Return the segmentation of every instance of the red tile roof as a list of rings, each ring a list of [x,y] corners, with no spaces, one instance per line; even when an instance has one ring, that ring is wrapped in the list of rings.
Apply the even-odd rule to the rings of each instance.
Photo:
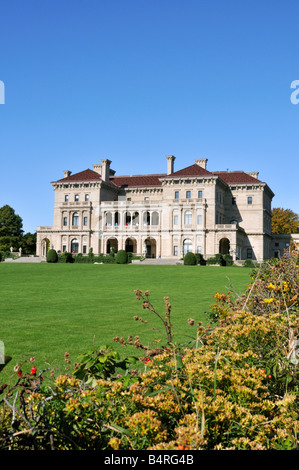
[[[260,183],[261,181],[248,174],[243,171],[217,171],[212,173],[217,176],[218,176],[228,184],[241,184],[252,183],[252,184],[256,183]]]
[[[116,176],[110,177],[110,182],[119,187],[138,187],[159,186],[163,185],[159,179],[165,177],[165,174],[156,174],[158,175],[152,174],[154,175],[143,175],[121,176]]]
[[[195,164],[192,165],[175,172],[169,175],[165,176],[168,177],[172,178],[178,176],[203,176],[212,175],[212,173],[195,163]]]
[[[88,169],[77,173],[61,179],[56,182],[79,181],[91,181],[98,180],[98,181],[102,180],[101,175],[93,170]]]
[[[162,186],[160,179],[165,178],[196,176],[217,176],[219,177],[228,184],[233,184],[260,183],[261,181],[248,174],[243,171],[219,171],[211,172],[201,167],[197,163],[172,173],[171,175],[163,174],[116,176],[110,176],[110,183],[120,188],[129,187],[139,187]],[[58,182],[65,182],[98,181],[102,181],[101,175],[93,170],[87,169],[85,170],[68,176],[57,181]]]

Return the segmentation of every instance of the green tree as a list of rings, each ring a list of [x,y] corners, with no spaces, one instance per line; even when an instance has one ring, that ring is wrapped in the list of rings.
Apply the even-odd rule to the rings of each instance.
[[[280,234],[284,234],[299,233],[299,215],[294,212],[290,209],[276,208],[272,208],[272,233]]]
[[[24,254],[35,254],[36,250],[36,233],[33,233],[27,232],[22,238],[21,242],[21,246]]]
[[[19,248],[23,234],[23,225],[22,218],[16,214],[13,208],[8,205],[5,205],[0,208],[0,250],[8,251],[12,245],[16,251]]]

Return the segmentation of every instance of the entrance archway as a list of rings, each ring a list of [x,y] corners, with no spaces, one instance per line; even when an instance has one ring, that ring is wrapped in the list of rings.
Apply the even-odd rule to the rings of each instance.
[[[226,238],[222,238],[219,243],[219,253],[223,255],[228,254],[229,254],[230,248],[230,241]]]
[[[125,242],[125,251],[129,253],[137,253],[137,243],[135,239],[131,238],[127,238]]]
[[[48,238],[44,238],[41,243],[41,254],[44,258],[45,257],[47,256],[47,252],[50,246],[50,240]]]
[[[107,254],[110,254],[112,248],[114,253],[117,253],[118,249],[118,240],[115,238],[111,238],[107,240],[106,248],[107,250]]]
[[[71,242],[71,253],[78,254],[79,250],[79,243],[77,239],[73,239]]]
[[[152,238],[147,238],[144,243],[146,258],[156,258],[156,240]]]
[[[189,252],[192,252],[192,240],[190,239],[185,239],[183,243],[183,255],[185,255]]]

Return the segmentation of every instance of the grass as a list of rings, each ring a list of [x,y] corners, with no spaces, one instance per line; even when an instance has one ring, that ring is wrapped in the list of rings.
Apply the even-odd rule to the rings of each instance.
[[[47,363],[54,367],[65,368],[64,353],[69,351],[72,362],[76,362],[78,354],[85,352],[94,346],[111,345],[123,353],[122,347],[112,341],[114,336],[122,336],[126,339],[129,334],[138,335],[143,343],[150,343],[151,339],[161,337],[151,328],[133,320],[134,314],[152,321],[148,311],[142,309],[141,302],[137,301],[134,292],[137,288],[150,291],[152,303],[164,315],[164,296],[168,296],[172,307],[172,321],[177,341],[185,341],[192,331],[186,322],[189,317],[206,322],[205,313],[214,301],[213,296],[217,291],[223,292],[230,290],[230,283],[238,293],[242,293],[250,280],[248,268],[226,267],[117,265],[69,264],[26,264],[0,263],[1,304],[0,311],[1,319],[0,340],[5,344],[5,354],[13,357],[12,366],[21,360],[34,356],[38,367],[42,367]],[[127,354],[136,354],[136,350],[130,349]],[[160,326],[155,320],[155,326]]]

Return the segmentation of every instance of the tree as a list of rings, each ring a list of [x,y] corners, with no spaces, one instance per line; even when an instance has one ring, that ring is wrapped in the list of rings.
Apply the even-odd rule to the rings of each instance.
[[[29,232],[23,235],[21,242],[21,246],[24,254],[35,254],[36,250],[36,233],[31,233]]]
[[[9,205],[5,205],[0,208],[0,250],[8,251],[12,245],[16,251],[19,248],[23,234],[23,230],[22,229],[23,225],[22,218],[16,214],[13,208],[12,209]]]
[[[272,233],[277,234],[285,234],[298,233],[299,229],[299,216],[290,209],[276,208],[272,208]]]

